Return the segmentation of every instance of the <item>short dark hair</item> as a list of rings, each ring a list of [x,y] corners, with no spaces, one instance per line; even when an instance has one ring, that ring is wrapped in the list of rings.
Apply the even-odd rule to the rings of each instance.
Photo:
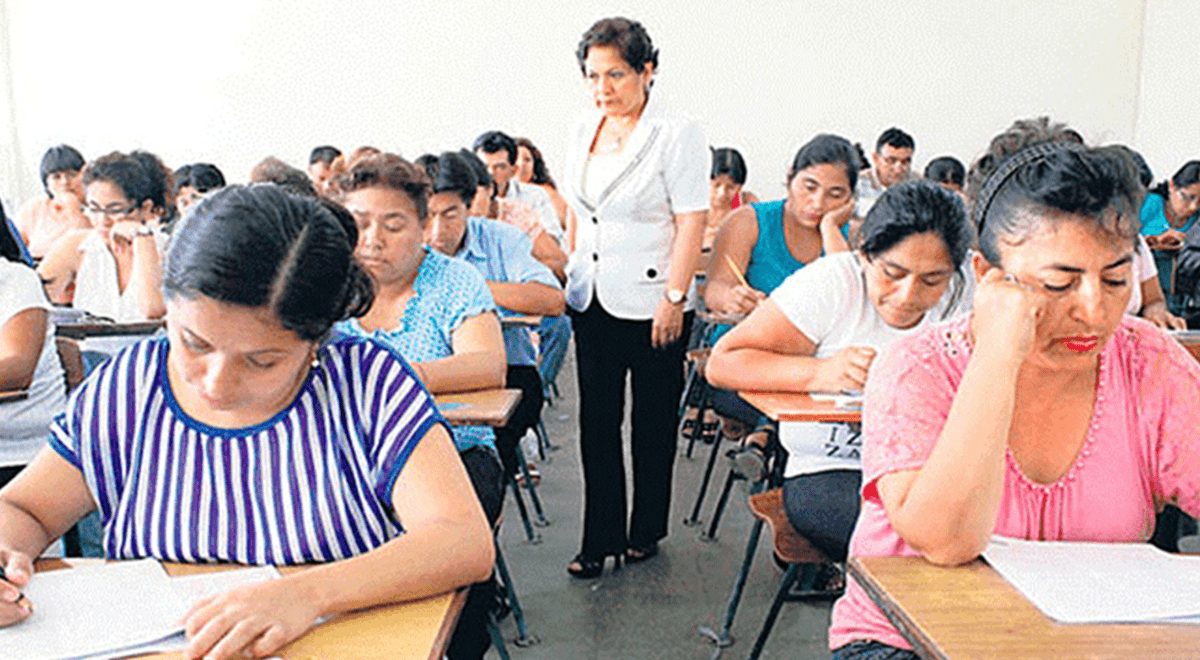
[[[722,175],[728,175],[736,184],[741,185],[745,183],[747,176],[746,164],[741,154],[734,148],[723,147],[712,149],[712,164],[710,174],[710,180]]]
[[[484,163],[473,151],[467,149],[463,149],[458,152],[464,157],[475,173],[477,181],[477,186],[483,186],[492,187],[494,182]]]
[[[510,165],[515,164],[517,156],[517,144],[511,137],[504,133],[499,131],[489,131],[482,134],[476,138],[472,145],[472,150],[477,151],[481,150],[488,154],[493,154],[503,150],[507,152],[508,156],[508,161]]]
[[[417,210],[420,223],[424,225],[428,212],[428,199],[430,192],[430,181],[424,171],[396,154],[380,153],[360,158],[343,174],[338,177],[333,186],[341,197],[358,190],[377,187],[402,192],[412,201]]]
[[[851,192],[855,188],[860,168],[857,152],[849,141],[839,136],[828,134],[819,134],[799,149],[795,156],[787,177],[788,184],[802,170],[812,165],[828,163],[843,165]]]
[[[980,183],[969,188],[972,215],[982,255],[993,265],[1000,266],[999,244],[1002,238],[1027,236],[1043,224],[1061,222],[1064,215],[1083,217],[1091,221],[1095,228],[1120,239],[1132,242],[1138,232],[1142,191],[1135,168],[1128,156],[1116,147],[1088,147],[1078,142],[1078,133],[1043,117],[1035,120],[1021,120],[992,140],[991,148],[973,165],[969,180]]]
[[[942,241],[956,270],[961,266],[973,242],[973,233],[967,218],[965,207],[959,196],[929,180],[915,179],[888,188],[872,207],[855,236],[855,247],[867,256],[877,256],[889,250],[911,236],[934,232]]]
[[[358,232],[349,213],[337,214],[326,202],[288,193],[281,187],[271,184],[227,187],[200,201],[175,230],[164,268],[163,287],[166,297],[192,299],[201,295],[227,304],[269,309],[284,326],[306,342],[323,340],[335,322],[367,313],[373,301],[373,283],[353,257]]]
[[[1171,179],[1171,183],[1177,188],[1190,186],[1200,182],[1200,160],[1193,160],[1186,163],[1174,173]],[[1169,193],[1169,188],[1166,181],[1163,181],[1150,192],[1157,194],[1166,199]]]
[[[329,145],[314,147],[310,154],[309,161],[310,165],[320,162],[329,165],[334,159],[342,154],[341,150]]]
[[[659,52],[654,46],[648,33],[641,23],[622,17],[612,17],[599,20],[585,32],[577,48],[576,55],[581,71],[586,75],[586,59],[589,49],[593,46],[613,46],[620,54],[623,60],[636,72],[643,73],[648,62],[657,70]]]
[[[83,174],[83,182],[85,186],[97,181],[106,181],[118,186],[132,205],[141,206],[146,200],[150,200],[153,206],[166,208],[166,191],[170,183],[170,175],[157,157],[147,152],[136,151],[129,154],[113,152],[94,160],[85,167]]]
[[[222,172],[215,165],[207,163],[195,163],[182,166],[174,172],[174,194],[178,194],[179,189],[186,187],[193,187],[197,192],[204,193],[226,186],[226,181]]]
[[[974,241],[974,233],[968,220],[966,210],[960,196],[929,180],[915,179],[889,187],[872,206],[854,238],[855,247],[864,255],[871,258],[881,255],[910,237],[932,232],[941,240],[955,270],[950,295],[955,302],[963,295],[964,285],[961,267]],[[944,309],[947,315],[958,309],[956,304],[951,304]]]
[[[552,188],[557,188],[556,183],[549,173],[543,155],[530,139],[522,137],[514,138],[518,148],[523,147],[530,151],[533,161],[533,169],[531,182],[540,185],[546,185]]]
[[[39,170],[41,182],[48,195],[49,191],[47,182],[49,175],[57,172],[68,171],[81,172],[85,165],[85,160],[79,151],[65,143],[48,148],[42,157]]]
[[[249,183],[273,183],[282,187],[290,193],[314,198],[319,196],[311,180],[306,173],[292,166],[273,156],[268,156],[253,167],[249,176]]]
[[[915,149],[915,143],[911,135],[896,127],[892,127],[887,129],[881,134],[877,140],[875,149],[876,153],[880,153],[883,146],[887,145],[897,149]]]
[[[965,168],[962,162],[952,156],[943,156],[934,159],[928,163],[924,171],[924,177],[934,182],[952,184],[962,187],[965,181]]]
[[[465,205],[469,206],[476,192],[478,181],[473,168],[462,155],[456,152],[444,152],[432,160],[425,160],[423,167],[431,182],[431,194],[450,193],[457,194],[462,200]]]

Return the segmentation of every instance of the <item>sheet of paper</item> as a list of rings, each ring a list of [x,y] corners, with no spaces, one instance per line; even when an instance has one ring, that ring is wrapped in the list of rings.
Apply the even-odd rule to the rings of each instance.
[[[848,409],[862,409],[863,397],[863,392],[812,392],[810,395],[814,401],[829,401],[839,408]]]
[[[26,658],[32,660],[52,660],[77,657],[101,650],[121,648],[167,638],[182,629],[175,623],[187,609],[184,601],[174,589],[161,565],[156,560],[140,560],[54,571],[36,575],[24,591],[33,604],[33,616],[20,624],[0,629],[0,645],[6,658]]]
[[[1140,622],[1200,623],[1200,557],[1168,554],[1146,543],[1109,543],[1041,542],[994,537],[983,555],[989,564],[1045,614],[1064,623]]]
[[[172,588],[188,608],[202,599],[220,594],[235,588],[281,577],[279,572],[274,566],[264,566],[216,572],[209,572],[185,576],[170,577],[169,581]],[[73,660],[113,660],[138,655],[185,650],[187,643],[185,635],[180,632],[166,638],[147,643],[128,646],[78,658]]]

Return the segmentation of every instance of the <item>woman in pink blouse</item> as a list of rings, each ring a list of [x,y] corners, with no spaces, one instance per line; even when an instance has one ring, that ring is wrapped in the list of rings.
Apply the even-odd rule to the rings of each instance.
[[[1194,515],[1200,512],[1200,444],[1191,441],[1200,422],[1200,364],[1153,324],[1123,314],[1134,283],[1131,268],[1141,192],[1134,170],[1118,150],[1080,145],[1066,127],[1042,120],[1020,121],[993,140],[990,150],[972,167],[972,215],[978,231],[981,255],[974,262],[978,282],[973,313],[898,341],[876,359],[867,385],[864,413],[863,505],[849,549],[852,556],[920,555],[937,564],[958,565],[978,557],[992,534],[1035,540],[1141,542],[1152,534],[1156,510],[1172,502]],[[834,658],[916,658],[909,645],[856,583],[835,606],[829,639]]]

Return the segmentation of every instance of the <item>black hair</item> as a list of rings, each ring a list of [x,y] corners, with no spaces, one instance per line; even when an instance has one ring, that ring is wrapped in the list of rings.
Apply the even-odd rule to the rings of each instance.
[[[503,150],[507,152],[509,165],[516,164],[517,154],[517,144],[511,137],[504,133],[499,131],[489,131],[478,136],[472,145],[472,150],[477,151],[481,150],[488,154],[493,154]]]
[[[952,156],[942,156],[934,159],[928,163],[924,171],[924,177],[934,182],[952,184],[962,187],[965,181],[965,168],[962,162]]]
[[[494,182],[483,161],[471,150],[463,149],[458,152],[464,157],[475,173],[477,181],[477,186],[483,186],[492,187]]]
[[[1193,160],[1186,163],[1172,176],[1171,181],[1176,188],[1187,187],[1200,182],[1200,160]],[[1167,181],[1162,181],[1149,192],[1156,194],[1166,199],[1169,194],[1169,187]]]
[[[433,178],[433,169],[437,167],[438,156],[431,153],[426,153],[414,159],[413,164],[426,172],[429,177]]]
[[[69,145],[61,144],[50,148],[45,152],[41,160],[39,169],[41,181],[46,192],[50,193],[47,182],[49,175],[57,172],[70,171],[81,172],[86,163],[80,152]]]
[[[860,142],[855,142],[853,145],[859,160],[859,172],[870,168],[870,162]]]
[[[654,46],[648,33],[641,23],[622,17],[600,19],[585,32],[576,50],[576,55],[581,71],[586,75],[586,59],[589,49],[593,46],[613,46],[620,54],[623,60],[637,73],[644,73],[647,63],[658,69],[658,51]]]
[[[911,236],[926,233],[935,233],[943,242],[955,268],[960,268],[973,242],[973,233],[967,218],[965,207],[959,196],[929,180],[915,179],[888,188],[872,207],[855,236],[855,247],[866,256],[875,257],[889,250]]]
[[[552,188],[557,188],[556,184],[548,171],[543,155],[530,139],[522,137],[518,137],[514,139],[518,148],[523,147],[530,151],[533,161],[533,170],[531,180],[532,183],[540,185],[546,185]]]
[[[430,192],[429,178],[424,171],[397,155],[388,153],[380,153],[361,158],[354,163],[347,172],[339,176],[334,185],[339,194],[344,195],[358,190],[375,187],[388,189],[403,193],[412,201],[418,213],[419,222],[423,226],[428,216],[428,199]]]
[[[1116,149],[1118,149],[1128,157],[1135,168],[1139,180],[1144,188],[1149,188],[1153,180],[1153,173],[1148,164],[1140,153],[1133,149],[1125,145],[1118,144],[1112,146]]]
[[[214,165],[207,163],[197,163],[182,166],[174,172],[174,192],[177,196],[179,189],[186,187],[191,187],[202,194],[216,189],[225,187],[226,181],[222,172]]]
[[[87,165],[83,173],[83,182],[85,186],[97,181],[106,181],[118,186],[132,205],[140,207],[146,200],[150,200],[155,208],[166,208],[166,189],[169,184],[170,176],[155,155],[142,151],[136,151],[129,154],[114,152],[98,158]]]
[[[173,173],[156,154],[141,150],[135,150],[129,155],[141,164],[150,182],[150,196],[154,209],[165,215],[169,215],[174,209],[173,190],[174,192]]]
[[[339,214],[326,202],[288,193],[281,187],[270,184],[227,187],[201,200],[176,229],[164,266],[163,287],[166,297],[192,299],[201,295],[223,303],[253,308],[267,308],[303,341],[319,341],[326,337],[333,323],[367,313],[374,297],[371,279],[352,257],[358,233],[348,213]]]
[[[999,245],[1002,239],[1012,243],[1028,235],[1046,223],[1060,222],[1067,216],[1087,218],[1097,229],[1117,238],[1132,242],[1139,230],[1139,211],[1143,194],[1132,160],[1119,148],[1111,146],[1094,148],[1079,143],[1078,133],[1044,117],[1034,120],[1021,120],[995,138],[988,152],[972,166],[969,178],[973,183],[969,188],[972,215],[982,255],[993,265],[1001,265]]]
[[[22,248],[22,244],[14,228],[5,214],[2,204],[0,204],[0,257],[18,263],[29,265],[25,252]]]
[[[310,154],[309,161],[310,165],[320,162],[327,165],[331,164],[333,160],[342,154],[341,150],[329,145],[314,147]]]
[[[712,165],[710,173],[710,180],[720,175],[728,175],[737,185],[743,185],[747,177],[747,170],[745,162],[740,152],[733,148],[722,148],[712,149]]]
[[[873,258],[886,252],[910,237],[932,232],[941,240],[950,258],[954,271],[951,288],[951,301],[957,301],[965,290],[961,268],[974,241],[974,233],[968,220],[964,204],[958,195],[929,180],[915,179],[889,187],[871,208],[854,238],[855,247],[866,257]],[[958,307],[955,303],[946,306],[947,315]]]
[[[879,137],[876,143],[875,152],[879,153],[883,146],[887,145],[897,149],[915,149],[915,143],[911,135],[896,127],[892,127],[885,130]]]
[[[444,152],[432,161],[426,160],[423,166],[431,182],[431,194],[452,193],[459,195],[465,205],[469,206],[476,192],[478,180],[472,167],[461,154],[454,152]]]
[[[319,196],[311,180],[305,172],[291,166],[274,156],[268,156],[253,167],[248,180],[252,183],[273,183],[282,187],[289,193],[301,195],[315,198]]]
[[[799,149],[794,158],[787,179],[789,184],[800,171],[813,165],[829,163],[836,164],[843,164],[851,193],[855,189],[860,169],[858,155],[853,145],[847,140],[839,136],[828,134],[819,134]]]

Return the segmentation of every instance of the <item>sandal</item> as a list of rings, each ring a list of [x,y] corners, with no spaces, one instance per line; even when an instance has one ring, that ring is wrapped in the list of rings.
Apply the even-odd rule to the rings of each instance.
[[[627,564],[631,564],[644,561],[654,557],[659,553],[659,546],[657,541],[641,546],[631,546],[626,549],[625,554],[625,560]]]
[[[577,579],[590,579],[598,577],[602,574],[606,560],[609,555],[602,555],[598,558],[587,557],[582,551],[574,557],[567,567],[568,574]],[[613,554],[615,562],[614,566],[614,570],[620,570],[622,555],[618,554]]]

